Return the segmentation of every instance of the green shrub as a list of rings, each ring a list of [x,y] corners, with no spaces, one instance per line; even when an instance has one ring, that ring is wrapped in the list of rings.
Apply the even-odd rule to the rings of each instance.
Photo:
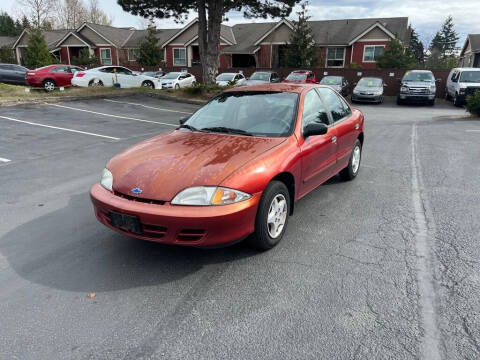
[[[216,92],[220,92],[229,87],[227,86],[222,86],[215,84],[196,84],[196,85],[189,87],[183,89],[184,93],[191,95],[203,95],[207,93]]]
[[[472,115],[480,116],[480,90],[478,90],[472,95],[467,97],[466,108]]]

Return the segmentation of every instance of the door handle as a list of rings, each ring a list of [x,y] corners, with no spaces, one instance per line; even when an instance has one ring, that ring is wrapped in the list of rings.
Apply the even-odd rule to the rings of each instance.
[[[335,137],[334,135],[331,139],[332,144],[333,143],[336,143],[337,139],[336,135]]]
[[[356,123],[355,125],[355,129],[358,130],[359,128],[359,123]]]

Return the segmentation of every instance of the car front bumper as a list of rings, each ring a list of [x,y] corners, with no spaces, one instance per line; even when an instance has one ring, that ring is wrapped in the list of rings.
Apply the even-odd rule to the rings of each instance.
[[[353,101],[362,102],[372,102],[374,103],[381,102],[383,98],[383,95],[374,95],[356,94],[352,94],[351,100]]]
[[[97,183],[90,189],[90,195],[96,216],[99,221],[108,227],[123,234],[140,239],[168,244],[205,247],[227,244],[245,237],[254,232],[254,224],[261,193],[254,194],[250,199],[235,204],[219,206],[185,206],[171,205],[168,201],[162,205],[131,200],[114,194]],[[137,234],[130,231],[113,226],[108,212],[113,212],[133,216],[139,219],[142,234]]]
[[[400,93],[399,98],[401,100],[408,102],[416,102],[420,103],[425,102],[429,102],[435,100],[436,95],[434,94],[420,94]]]

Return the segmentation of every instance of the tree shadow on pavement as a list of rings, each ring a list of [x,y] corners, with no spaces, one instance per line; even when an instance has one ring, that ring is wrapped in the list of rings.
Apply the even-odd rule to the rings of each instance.
[[[243,242],[232,246],[219,249],[204,249],[166,245],[129,238],[104,227],[95,218],[88,194],[84,193],[72,197],[66,207],[37,218],[16,228],[5,235],[0,242],[0,252],[7,260],[11,268],[24,279],[48,287],[69,291],[90,292],[110,291],[162,284],[179,280],[212,265],[228,264],[258,254]]]

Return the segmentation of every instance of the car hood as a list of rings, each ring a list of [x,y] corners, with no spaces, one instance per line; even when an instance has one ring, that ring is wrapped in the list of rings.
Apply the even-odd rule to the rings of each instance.
[[[435,83],[433,82],[402,82],[402,86],[412,87],[425,88],[430,88],[431,86],[435,86]]]
[[[116,156],[107,164],[107,168],[112,172],[114,178],[113,187],[114,191],[133,196],[132,189],[139,188],[142,192],[137,196],[146,199],[165,201],[171,201],[175,195],[185,188],[204,185],[217,186],[234,171],[251,160],[283,142],[285,138],[268,138],[230,135],[226,134],[205,133],[177,130],[150,139],[133,146]]]
[[[269,83],[269,81],[261,80],[246,80],[246,85],[251,85],[264,84]]]

